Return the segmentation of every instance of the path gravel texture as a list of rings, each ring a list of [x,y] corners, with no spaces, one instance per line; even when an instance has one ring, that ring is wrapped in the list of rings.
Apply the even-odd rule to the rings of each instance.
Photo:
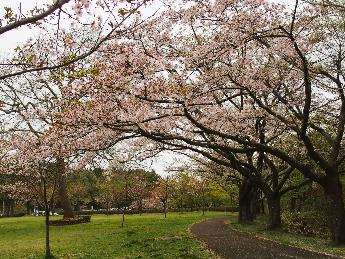
[[[227,217],[223,217],[221,218],[211,219],[192,225],[191,230],[192,234],[207,245],[207,247],[213,251],[217,255],[226,259],[243,259],[247,258],[254,259],[291,259],[293,258],[318,259],[342,258],[340,257],[330,256],[297,248],[291,247],[267,240],[257,238],[247,233],[243,233],[234,230],[229,226],[224,223],[231,218]]]

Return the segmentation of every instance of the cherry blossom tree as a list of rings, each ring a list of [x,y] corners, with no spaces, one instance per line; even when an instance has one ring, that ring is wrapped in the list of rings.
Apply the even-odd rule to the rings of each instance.
[[[250,178],[255,178],[256,168],[245,160],[248,153],[256,157],[263,154],[271,160],[287,165],[287,172],[294,169],[322,186],[329,201],[330,225],[333,240],[338,243],[345,243],[345,216],[341,183],[339,179],[343,157],[342,142],[345,122],[343,98],[343,51],[344,31],[341,26],[343,18],[342,4],[302,3],[297,2],[293,11],[283,6],[255,0],[230,1],[190,1],[190,6],[179,8],[172,4],[169,10],[161,16],[146,23],[141,28],[117,43],[106,45],[95,66],[99,68],[99,73],[92,83],[85,81],[82,96],[88,96],[90,101],[82,103],[76,108],[70,107],[68,118],[73,118],[73,124],[101,125],[125,135],[131,132],[150,139],[168,147],[187,149],[198,153],[222,165],[233,168]],[[294,146],[285,145],[284,139],[288,139]],[[329,146],[328,150],[320,149],[320,144]],[[86,117],[92,109],[94,117]],[[307,157],[304,161],[299,160],[300,155]]]
[[[56,0],[51,4],[47,4],[43,6],[31,6],[28,11],[23,10],[21,5],[17,9],[9,7],[5,7],[5,11],[2,17],[0,17],[0,35],[13,30],[23,27],[32,31],[32,35],[40,29],[41,35],[50,30],[52,34],[49,40],[38,37],[30,39],[22,46],[16,46],[16,57],[3,60],[0,65],[2,69],[0,76],[0,80],[28,73],[47,70],[58,69],[65,67],[82,60],[93,54],[102,44],[123,33],[128,30],[134,29],[140,22],[140,11],[149,1],[145,0],[139,1],[107,1],[78,0],[74,1],[66,0]],[[86,28],[93,33],[94,41],[85,48],[78,48],[72,33],[79,30],[85,30]],[[68,56],[61,57],[58,52],[64,53],[64,46],[60,44],[60,40],[74,47],[75,52]],[[41,53],[36,53],[38,48]],[[54,53],[50,52],[54,49]]]
[[[35,139],[29,138],[32,136],[25,134],[12,136],[12,140],[11,144],[6,145],[6,149],[0,150],[8,155],[2,157],[0,171],[1,176],[9,176],[12,180],[4,186],[1,186],[11,190],[12,194],[18,197],[26,197],[30,196],[36,200],[36,203],[44,207],[45,215],[45,254],[46,258],[51,258],[50,237],[50,232],[49,223],[51,210],[53,207],[55,200],[58,183],[58,179],[59,170],[54,162],[47,157],[42,157],[39,159],[33,151],[37,151],[37,141],[35,144]]]

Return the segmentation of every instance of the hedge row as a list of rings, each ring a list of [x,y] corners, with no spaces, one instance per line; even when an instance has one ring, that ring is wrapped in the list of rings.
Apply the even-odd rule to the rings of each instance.
[[[87,211],[83,210],[75,213],[78,215],[87,215],[104,214],[108,215],[121,214],[123,213],[123,211],[115,210],[117,211],[112,210],[112,211],[101,210],[97,210]],[[237,212],[239,208],[235,207],[213,207],[209,208],[206,208],[205,211],[210,211],[229,212]],[[143,209],[140,213],[164,213],[164,210],[160,209]],[[139,214],[140,210],[126,210],[126,214],[131,214],[129,215],[135,214]],[[184,209],[183,212],[200,211],[202,211],[202,208],[197,208],[193,209]],[[179,209],[170,209],[166,212],[181,212],[181,210]]]

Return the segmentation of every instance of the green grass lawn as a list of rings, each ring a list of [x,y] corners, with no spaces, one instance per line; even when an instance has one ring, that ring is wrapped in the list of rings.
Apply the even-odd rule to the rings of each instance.
[[[201,245],[198,241],[189,236],[188,229],[189,225],[207,218],[219,216],[223,216],[225,213],[209,212],[203,217],[200,212],[182,214],[174,213],[169,214],[166,220],[162,214],[131,215],[126,217],[125,227],[121,228],[121,215],[115,215],[110,216],[100,215],[96,215],[92,216],[91,223],[71,226],[55,227],[51,227],[51,247],[53,255],[57,258],[156,258],[168,259],[183,258],[189,259],[198,258],[209,258],[213,256],[206,250]],[[44,217],[22,217],[20,218],[6,218],[0,219],[0,259],[29,258],[43,258],[44,252]]]
[[[266,218],[263,216],[259,216],[255,223],[248,225],[244,225],[237,223],[237,219],[238,218],[234,217],[228,222],[230,227],[237,230],[251,233],[258,237],[264,238],[280,243],[291,246],[298,247],[313,251],[341,256],[345,258],[345,245],[337,246],[332,244],[330,240],[322,238],[314,237],[307,237],[299,234],[289,233],[285,231],[281,230],[276,230],[272,231],[266,229]]]

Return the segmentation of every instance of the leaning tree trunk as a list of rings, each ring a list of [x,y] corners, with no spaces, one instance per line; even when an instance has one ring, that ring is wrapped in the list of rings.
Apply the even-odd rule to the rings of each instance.
[[[281,198],[279,194],[272,194],[267,197],[268,209],[268,229],[276,229],[281,227],[281,203],[280,205],[281,199],[279,198]]]
[[[59,180],[58,178],[58,183],[59,191],[58,189],[59,198],[63,212],[63,218],[65,219],[74,218],[75,216],[72,205],[69,199],[67,190],[66,175],[65,177],[66,168],[64,160],[60,158],[59,160],[58,158],[58,170],[59,170],[58,174]]]
[[[345,244],[345,215],[342,186],[340,181],[338,175],[327,178],[327,182],[324,188],[325,190],[326,198],[328,205],[329,222],[329,226],[331,234],[332,241],[333,241],[337,244]]]

